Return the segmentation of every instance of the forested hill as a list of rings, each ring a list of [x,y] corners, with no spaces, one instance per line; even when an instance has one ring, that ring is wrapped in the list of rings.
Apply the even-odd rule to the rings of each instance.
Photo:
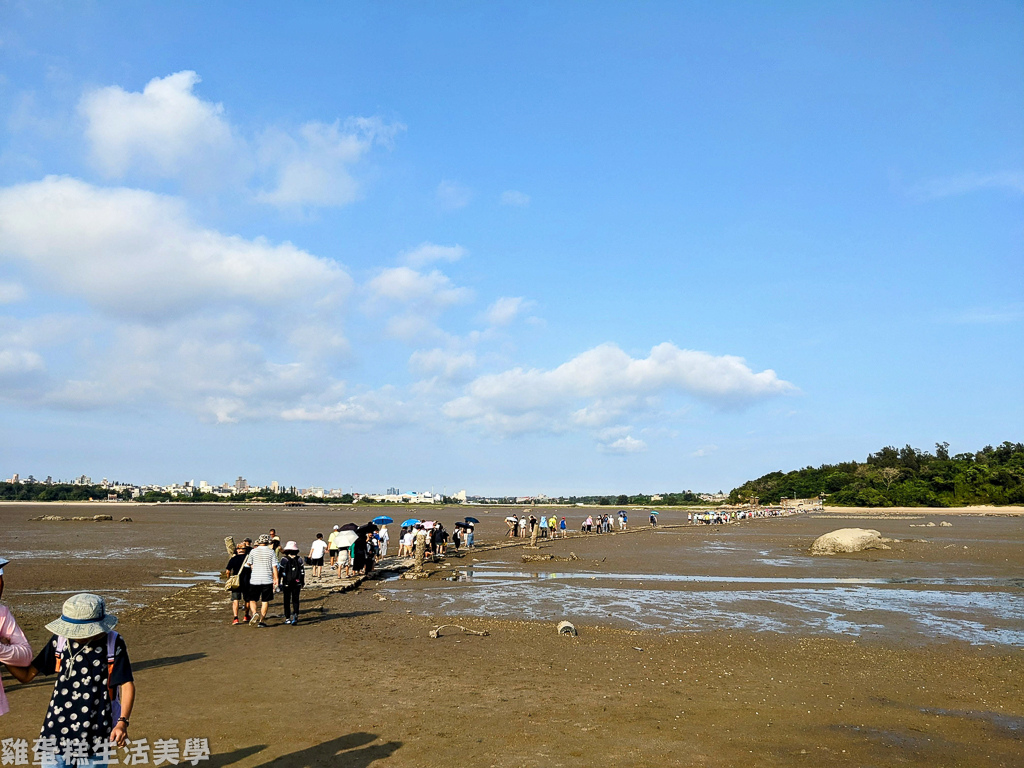
[[[1024,504],[1024,444],[1005,442],[997,447],[987,446],[976,453],[963,453],[949,456],[947,443],[937,444],[934,454],[906,446],[901,449],[886,447],[868,456],[865,462],[850,462],[806,468],[786,473],[774,472],[743,484],[730,493],[730,503],[742,503],[757,495],[762,504],[778,503],[781,498],[809,498],[825,493],[825,504],[841,506],[926,506],[945,507],[984,504]]]

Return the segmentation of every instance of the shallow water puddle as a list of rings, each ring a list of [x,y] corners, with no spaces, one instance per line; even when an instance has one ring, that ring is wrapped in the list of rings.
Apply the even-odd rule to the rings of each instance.
[[[877,585],[967,586],[980,586],[989,588],[1024,587],[1024,579],[1008,579],[984,577],[966,578],[959,577],[931,578],[802,577],[758,576],[725,576],[703,575],[578,572],[536,572],[503,570],[476,567],[459,571],[454,581],[489,584],[507,581],[534,580],[599,580],[649,582],[747,584],[810,585],[846,585],[850,584]]]
[[[474,571],[473,581],[463,586],[429,588],[415,594],[421,613],[537,620],[568,620],[618,624],[637,629],[665,629],[673,632],[729,629],[827,635],[904,637],[913,640],[957,639],[972,643],[1024,646],[1024,596],[1014,591],[953,591],[945,589],[905,589],[886,579],[827,579],[732,577],[702,577],[655,574],[533,573],[489,570],[483,578]],[[786,584],[793,588],[703,590],[620,588],[578,583],[590,579],[656,582],[674,581],[734,584]],[[956,579],[957,585],[975,581],[991,588],[1001,579]],[[409,591],[389,590],[395,599],[408,600]],[[920,580],[914,582],[946,585],[945,579]],[[828,588],[805,588],[808,583]]]

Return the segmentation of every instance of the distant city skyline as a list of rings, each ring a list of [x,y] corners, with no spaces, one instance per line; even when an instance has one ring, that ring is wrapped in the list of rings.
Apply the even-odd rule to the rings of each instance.
[[[371,488],[471,488],[482,495],[628,493],[731,488],[768,472],[857,459],[888,445],[972,451],[1024,434],[1024,297],[1024,78],[1024,8],[1019,3],[839,4],[384,4],[360,0],[343,4],[4,4],[0,63],[0,467],[6,473],[135,477],[166,484],[204,472],[208,478],[277,478],[307,489],[339,478]]]

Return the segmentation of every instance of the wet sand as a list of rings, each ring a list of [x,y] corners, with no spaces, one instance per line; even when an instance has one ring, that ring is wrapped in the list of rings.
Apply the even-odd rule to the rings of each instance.
[[[37,649],[46,634],[42,627],[70,589],[117,596],[141,697],[130,729],[135,739],[209,737],[216,765],[338,766],[807,765],[824,760],[836,765],[1024,765],[1024,653],[1018,645],[935,638],[912,623],[881,622],[886,632],[759,631],[702,625],[635,631],[614,616],[577,618],[572,604],[536,621],[468,615],[480,583],[443,580],[466,570],[530,574],[487,587],[523,594],[552,585],[541,574],[563,573],[616,590],[653,589],[689,595],[737,589],[720,581],[647,583],[646,574],[736,578],[816,578],[949,579],[970,582],[941,588],[1019,598],[1024,554],[1024,518],[913,510],[905,514],[825,511],[824,515],[588,537],[544,544],[539,553],[581,559],[524,564],[522,546],[461,555],[426,580],[372,581],[347,594],[304,593],[305,622],[296,627],[231,627],[223,590],[197,578],[190,589],[141,586],[222,568],[224,535],[254,535],[272,526],[307,547],[314,534],[353,517],[336,508],[266,509],[185,508],[84,505],[76,512],[44,508],[56,514],[128,514],[135,523],[29,523],[40,507],[0,507],[0,522],[11,557],[6,598]],[[850,525],[875,528],[890,538],[915,539],[887,550],[825,559],[807,557],[804,550],[819,533]],[[51,686],[46,680],[20,687],[4,674],[13,713],[0,720],[0,734],[35,737]],[[448,523],[468,513],[482,519],[477,539],[494,542],[503,530],[502,509],[458,508],[437,515]],[[451,622],[490,633],[484,638],[446,629],[437,640],[427,636],[432,627]],[[431,594],[440,589],[466,593],[437,614]],[[577,623],[578,638],[557,636],[554,620],[563,616]],[[685,519],[685,510],[660,515],[667,526]],[[916,583],[897,588],[933,592],[935,584]],[[578,526],[583,511],[558,509]],[[360,508],[356,521],[376,513]]]

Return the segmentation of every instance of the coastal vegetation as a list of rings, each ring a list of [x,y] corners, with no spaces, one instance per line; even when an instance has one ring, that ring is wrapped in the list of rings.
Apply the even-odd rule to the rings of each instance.
[[[1024,504],[1024,444],[1007,441],[996,447],[988,446],[974,453],[948,454],[949,443],[936,443],[934,454],[908,446],[899,449],[889,446],[869,455],[864,462],[853,461],[805,468],[785,473],[777,471],[747,482],[731,491],[729,503],[744,503],[756,496],[761,504],[776,504],[787,498],[807,498],[823,495],[826,505],[876,507],[909,506],[947,507],[986,504],[997,505]]]

